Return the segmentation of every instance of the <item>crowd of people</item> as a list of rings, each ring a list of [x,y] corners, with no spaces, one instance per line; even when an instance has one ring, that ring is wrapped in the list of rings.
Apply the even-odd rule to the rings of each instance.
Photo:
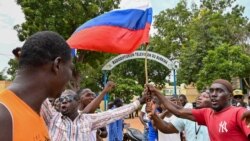
[[[197,140],[204,140],[219,141],[223,140],[230,141],[237,140],[245,141],[249,140],[250,128],[248,128],[246,121],[242,120],[249,116],[249,111],[244,107],[240,107],[232,106],[233,89],[231,83],[226,80],[222,79],[216,79],[212,84],[208,90],[204,92],[197,98],[196,103],[196,108],[188,108],[175,104],[166,98],[152,85],[148,85],[149,91],[155,95],[169,112],[170,112],[179,118],[175,120],[167,123],[160,119],[157,114],[157,105],[153,102],[152,106],[148,106],[151,110],[149,117],[153,121],[155,126],[161,131],[168,134],[171,133],[177,133],[183,131],[186,137],[185,139],[190,141]],[[187,126],[192,126],[189,131]]]
[[[112,90],[115,86],[114,82],[109,81],[98,95],[88,88],[82,88],[76,91],[65,88],[72,76],[72,70],[74,66],[72,62],[71,50],[67,43],[59,34],[49,31],[42,31],[36,33],[28,38],[21,49],[15,51],[18,58],[19,66],[16,76],[11,85],[0,94],[0,141],[98,141],[105,137],[110,141],[123,141],[123,129],[124,123],[123,118],[135,111],[142,105],[142,107],[139,118],[144,127],[144,140],[151,141],[162,140],[179,141],[223,141],[236,141],[234,140],[245,141],[250,140],[250,111],[247,110],[248,107],[242,99],[243,95],[233,90],[231,83],[223,79],[214,80],[209,89],[202,92],[197,98],[195,104],[189,103],[185,95],[176,96],[164,96],[157,88],[150,84],[146,84],[142,96],[137,100],[129,104],[124,105],[122,99],[117,98],[113,102],[109,104],[109,109],[105,111],[100,111],[99,106],[106,93]]]

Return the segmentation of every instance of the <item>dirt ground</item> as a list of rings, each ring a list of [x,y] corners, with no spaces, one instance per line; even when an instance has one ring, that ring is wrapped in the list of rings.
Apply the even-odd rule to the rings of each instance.
[[[142,133],[144,128],[138,117],[136,117],[132,119],[125,119],[125,124],[126,122],[129,126],[129,127],[137,129],[139,129]]]

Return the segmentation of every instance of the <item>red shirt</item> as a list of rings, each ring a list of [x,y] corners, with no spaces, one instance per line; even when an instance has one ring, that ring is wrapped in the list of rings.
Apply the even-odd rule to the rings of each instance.
[[[199,125],[206,125],[208,129],[209,135],[211,141],[249,141],[250,139],[246,138],[250,133],[250,128],[247,128],[245,121],[242,121],[241,118],[242,114],[246,111],[246,109],[241,107],[236,107],[230,106],[218,112],[215,112],[212,108],[194,109],[193,108],[192,113]]]

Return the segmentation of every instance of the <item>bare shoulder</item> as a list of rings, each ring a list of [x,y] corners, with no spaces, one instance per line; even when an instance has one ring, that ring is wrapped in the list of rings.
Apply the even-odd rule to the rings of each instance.
[[[0,131],[0,140],[3,141],[3,140],[6,141],[12,141],[12,120],[11,115],[7,108],[3,105],[0,103],[0,129],[1,133]]]

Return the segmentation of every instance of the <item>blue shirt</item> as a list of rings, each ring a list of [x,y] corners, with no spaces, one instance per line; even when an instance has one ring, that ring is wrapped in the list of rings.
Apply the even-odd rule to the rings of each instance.
[[[158,131],[154,129],[154,128],[151,121],[149,121],[148,124],[148,130],[149,128],[148,133],[148,141],[157,141],[158,139]]]
[[[120,120],[116,120],[115,122],[109,124],[109,131],[108,133],[109,141],[123,141],[123,121],[124,123],[123,119],[118,119]],[[111,108],[113,109],[117,108],[115,107]]]

